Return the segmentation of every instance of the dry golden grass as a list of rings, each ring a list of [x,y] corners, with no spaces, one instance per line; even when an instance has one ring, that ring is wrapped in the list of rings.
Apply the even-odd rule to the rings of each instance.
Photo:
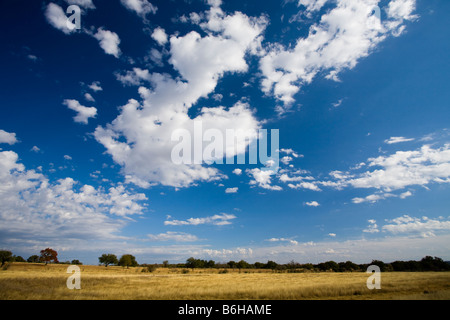
[[[101,299],[105,300],[114,299],[134,300],[139,299],[165,300],[222,299],[296,299],[450,299],[450,272],[429,272],[417,273],[399,272],[381,273],[381,290],[369,290],[366,286],[367,274],[362,272],[346,273],[273,273],[269,271],[255,270],[245,273],[234,271],[224,274],[215,269],[195,270],[183,275],[182,269],[158,269],[152,273],[142,272],[142,267],[125,269],[121,267],[81,266],[81,290],[68,290],[65,283],[70,274],[66,273],[67,265],[48,265],[20,263],[13,263],[5,270],[0,270],[0,299],[59,299]]]

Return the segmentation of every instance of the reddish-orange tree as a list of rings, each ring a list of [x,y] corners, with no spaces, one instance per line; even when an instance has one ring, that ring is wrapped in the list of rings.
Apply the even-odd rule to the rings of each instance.
[[[55,263],[57,263],[59,262],[57,258],[58,253],[54,250],[50,248],[46,248],[46,249],[40,251],[40,261],[45,263],[46,264],[52,261]]]

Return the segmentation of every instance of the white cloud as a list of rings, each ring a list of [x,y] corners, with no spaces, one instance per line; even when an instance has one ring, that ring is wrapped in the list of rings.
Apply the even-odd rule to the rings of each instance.
[[[63,156],[65,160],[72,160],[72,157],[68,155],[65,155]]]
[[[377,223],[376,225],[376,220],[372,219],[371,219],[367,221],[369,222],[369,224],[367,228],[363,230],[363,232],[368,233],[378,233],[379,231]]]
[[[33,146],[30,150],[30,151],[38,153],[39,151],[40,153],[40,148],[36,146]]]
[[[232,214],[220,213],[222,214],[218,214],[211,216],[207,217],[195,218],[190,218],[186,220],[168,220],[172,218],[170,217],[167,218],[169,219],[164,222],[164,225],[172,225],[176,226],[189,225],[200,225],[204,224],[221,225],[228,225],[232,223],[230,220],[232,220],[236,218],[236,216]]]
[[[389,197],[395,197],[395,195],[390,193],[377,193],[379,194],[374,194],[367,196],[364,198],[356,197],[352,199],[352,202],[357,204],[367,202],[374,203],[380,200],[383,200]]]
[[[225,193],[237,193],[238,191],[238,187],[234,187],[230,188],[226,188]]]
[[[53,241],[57,238],[59,244],[65,243],[65,239],[85,241],[92,239],[119,239],[118,233],[125,224],[125,217],[142,214],[145,207],[140,202],[147,200],[144,194],[130,193],[121,185],[106,190],[88,185],[81,185],[71,178],[60,179],[55,182],[49,181],[44,175],[33,170],[27,170],[24,165],[18,162],[18,154],[10,151],[0,152],[0,222],[0,232],[2,240],[7,242],[20,238],[22,243],[28,239],[34,242],[39,241]]]
[[[95,102],[95,100],[91,94],[90,93],[86,93],[85,92],[84,97],[87,101],[94,102]]]
[[[328,233],[328,236],[332,237],[336,237],[336,234],[334,233]]]
[[[147,0],[121,0],[122,5],[128,9],[128,10],[133,11],[140,16],[144,18],[146,15],[150,13],[155,14],[157,10],[157,7],[155,6]]]
[[[77,112],[77,114],[74,118],[74,122],[80,123],[87,124],[90,117],[91,118],[95,118],[97,114],[97,109],[94,107],[86,107],[81,105],[77,100],[71,99],[67,99],[62,103],[65,105],[70,109],[76,112]]]
[[[273,46],[261,60],[260,68],[264,76],[261,89],[267,94],[273,94],[276,98],[284,103],[284,107],[280,107],[278,111],[283,114],[294,102],[294,96],[302,86],[311,82],[319,74],[326,72],[328,79],[338,80],[338,75],[342,70],[354,68],[360,59],[369,55],[377,45],[391,33],[397,35],[405,20],[412,20],[413,16],[411,14],[414,9],[415,0],[397,0],[389,3],[388,20],[380,22],[374,15],[370,15],[372,8],[378,4],[378,0],[337,0],[335,8],[330,10],[320,18],[320,22],[311,26],[307,37],[298,39],[295,45],[290,48],[285,48],[280,45]],[[324,1],[305,1],[300,2],[311,13],[318,10],[323,5]]]
[[[45,16],[48,22],[49,23],[55,28],[65,33],[65,34],[69,34],[76,31],[75,24],[71,23],[68,19],[65,12],[63,10],[60,6],[54,3],[49,3],[46,8],[45,12]],[[69,25],[73,26],[69,28],[68,25]]]
[[[158,44],[163,45],[167,43],[168,41],[168,37],[164,29],[160,27],[156,27],[158,28],[155,28],[151,36]]]
[[[240,175],[242,174],[242,169],[237,168],[233,170],[232,173],[233,173],[239,176]]]
[[[450,182],[450,144],[447,144],[442,147],[435,149],[428,145],[424,145],[420,149],[413,151],[399,151],[392,155],[388,156],[381,156],[369,159],[369,167],[378,167],[372,171],[367,171],[354,178],[348,180],[343,182],[357,188],[374,188],[384,190],[388,192],[414,185],[424,186],[433,182],[442,183],[446,183]]]
[[[10,133],[0,129],[0,144],[5,143],[11,145],[12,145],[18,142],[17,138],[15,133]]]
[[[434,219],[430,219],[426,217],[418,218],[411,217],[408,215],[403,215],[403,216],[387,221],[392,224],[387,224],[382,227],[382,230],[394,234],[404,234],[416,236],[427,237],[435,236],[435,232],[450,231],[450,220]]]
[[[106,54],[112,55],[117,58],[120,56],[121,52],[119,47],[120,41],[121,43],[119,36],[114,32],[107,30],[102,29],[104,28],[98,28],[96,33],[92,35],[93,37],[99,41],[99,44]]]
[[[307,189],[313,191],[323,191],[318,187],[316,182],[302,182],[295,184],[289,183],[288,186],[289,187],[292,189]]]
[[[289,164],[293,159],[293,158],[289,156],[285,156],[280,159],[280,160],[283,164],[288,165],[289,165]]]
[[[250,182],[250,185],[257,185],[260,187],[265,189],[279,191],[283,189],[281,187],[276,185],[272,185],[272,176],[276,174],[276,172],[272,170],[264,169],[262,170],[258,168],[253,168],[255,169],[248,169],[246,170],[247,174],[253,178]]]
[[[312,201],[304,203],[308,206],[317,207],[321,205],[316,201]]]
[[[92,0],[65,0],[68,4],[75,5],[77,5],[86,9],[94,9],[96,8]]]
[[[124,74],[116,73],[116,79],[124,85],[127,86],[132,86],[132,85],[136,86],[141,85],[143,81],[147,81],[148,82],[152,80],[152,76],[149,72],[148,70],[135,67],[132,71],[128,71]]]
[[[191,234],[180,232],[175,232],[169,231],[165,233],[156,234],[158,235],[149,234],[147,235],[150,240],[153,241],[166,241],[185,242],[192,242],[197,241],[199,240],[197,236]]]
[[[343,101],[343,99],[339,99],[341,100],[336,101],[338,102],[332,103],[332,105],[334,108],[338,108],[340,105],[341,107],[341,105]]]
[[[387,144],[394,144],[404,142],[412,141],[415,139],[413,138],[397,137],[392,137],[384,141]]]
[[[298,4],[299,6],[301,5],[305,7],[307,12],[317,11],[321,9],[327,1],[328,0],[298,0]]]
[[[93,82],[92,83],[92,84],[88,86],[89,88],[95,92],[101,91],[103,90],[101,86],[101,83],[99,81],[95,81]]]
[[[286,153],[287,155],[291,155],[296,158],[301,158],[304,156],[302,155],[301,155],[295,152],[293,149],[289,148],[282,148],[278,151],[280,151],[280,153]]]
[[[287,242],[293,245],[297,245],[298,243],[298,242],[289,238],[269,238],[271,239],[267,239],[266,241],[273,242]]]
[[[131,99],[121,109],[121,113],[112,123],[96,129],[95,134],[97,141],[103,144],[116,163],[120,164],[129,181],[138,182],[142,187],[158,184],[176,187],[187,187],[198,181],[208,181],[223,178],[218,169],[201,165],[174,164],[171,159],[171,152],[176,143],[170,139],[174,130],[185,129],[193,135],[194,121],[202,121],[204,131],[212,127],[225,134],[225,129],[258,129],[260,125],[248,104],[240,102],[231,107],[222,106],[213,108],[203,107],[194,119],[188,115],[189,110],[200,98],[209,96],[214,90],[221,76],[226,72],[247,72],[246,55],[254,49],[261,40],[259,37],[266,25],[266,20],[251,18],[239,12],[227,16],[219,7],[209,10],[200,23],[205,35],[193,31],[183,35],[174,35],[170,37],[169,62],[180,76],[174,79],[170,74],[146,73],[143,81],[134,68],[132,73],[126,74],[128,83],[140,84],[144,81],[149,83],[149,88],[141,86],[138,91],[142,101]],[[248,143],[244,143],[233,151],[234,155],[243,153]],[[152,162],[144,160],[151,158]]]

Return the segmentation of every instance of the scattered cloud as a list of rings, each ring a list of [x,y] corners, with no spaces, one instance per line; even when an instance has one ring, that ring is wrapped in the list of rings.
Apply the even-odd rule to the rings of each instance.
[[[287,242],[293,245],[297,245],[298,243],[298,242],[289,238],[269,238],[271,239],[267,239],[266,241],[273,242]]]
[[[86,107],[81,105],[77,100],[71,99],[67,99],[62,103],[65,105],[70,109],[78,113],[77,114],[74,118],[73,118],[75,122],[79,123],[88,124],[89,117],[90,118],[95,118],[97,114],[97,109],[94,107]]]
[[[95,102],[95,100],[91,94],[90,93],[86,93],[85,92],[84,97],[87,101],[94,102]]]
[[[263,169],[256,168],[252,169],[246,169],[247,174],[253,178],[249,183],[251,185],[257,185],[262,188],[270,190],[281,191],[282,189],[280,186],[276,185],[272,185],[272,176],[276,174],[276,172],[272,170],[267,169]]]
[[[106,54],[112,55],[117,58],[121,55],[121,51],[119,47],[120,42],[121,42],[119,37],[116,33],[102,28],[98,28],[96,33],[92,35],[93,37],[99,41],[99,44]]]
[[[150,13],[154,14],[156,13],[158,8],[147,0],[121,0],[122,5],[126,8],[131,11],[133,11],[138,15],[144,18],[145,18],[146,15]]]
[[[295,102],[294,96],[303,85],[311,83],[318,74],[326,73],[325,78],[339,82],[338,76],[341,71],[354,68],[360,59],[368,56],[389,34],[398,35],[404,27],[404,22],[416,18],[411,14],[415,9],[415,0],[396,0],[389,3],[387,19],[380,21],[374,16],[370,14],[372,8],[378,2],[370,0],[353,1],[343,0],[337,0],[335,8],[331,9],[325,14],[321,16],[320,22],[311,26],[308,35],[304,38],[298,38],[295,47],[284,48],[280,45],[274,46],[265,54],[260,63],[260,68],[264,77],[262,84],[263,91],[267,94],[271,94],[284,103],[284,107],[279,108],[278,112],[283,113]],[[308,9],[308,15],[317,12],[325,2],[321,1],[305,1],[299,2]]]
[[[17,138],[15,133],[10,133],[0,129],[0,144],[4,143],[7,144],[12,145],[18,142]]]
[[[234,174],[239,176],[240,175],[242,174],[242,169],[237,168],[233,170],[232,173],[234,173]]]
[[[106,190],[88,185],[81,185],[76,181],[69,177],[52,182],[41,173],[31,170],[27,170],[24,165],[18,162],[18,154],[11,151],[2,151],[0,155],[0,218],[4,223],[0,224],[1,238],[7,242],[20,237],[24,242],[28,239],[43,241],[53,239],[76,239],[86,241],[97,239],[119,239],[118,233],[125,224],[125,217],[142,214],[145,208],[141,202],[147,200],[146,195],[139,193],[130,193],[121,184]],[[113,219],[114,215],[123,219]]]
[[[217,214],[212,216],[199,218],[190,218],[186,220],[169,220],[172,217],[168,217],[168,220],[165,221],[164,224],[165,225],[181,226],[184,225],[200,225],[204,224],[219,225],[228,225],[232,223],[231,220],[235,219],[237,217],[236,216],[232,214],[220,213],[222,214]]]
[[[369,224],[367,228],[363,230],[363,232],[368,233],[378,233],[379,231],[377,223],[376,225],[376,220],[372,219],[371,219],[367,221],[369,222]]]
[[[96,129],[94,135],[97,141],[106,148],[106,152],[112,156],[114,161],[122,166],[122,171],[130,183],[134,182],[143,187],[159,184],[178,188],[190,186],[199,181],[212,181],[224,177],[217,168],[205,166],[201,164],[174,164],[171,158],[171,152],[178,142],[171,139],[173,132],[188,132],[193,136],[194,121],[202,121],[203,129],[214,128],[224,133],[226,129],[257,130],[260,125],[248,104],[240,102],[230,107],[203,107],[195,118],[191,118],[188,114],[190,108],[201,98],[210,95],[214,90],[219,80],[225,72],[235,73],[247,71],[248,67],[245,59],[248,54],[254,52],[262,40],[260,36],[267,24],[266,17],[252,18],[240,12],[228,15],[217,6],[207,11],[199,22],[199,27],[206,33],[202,35],[194,30],[184,35],[171,35],[170,40],[169,62],[180,77],[174,78],[168,74],[144,72],[150,88],[140,86],[138,90],[141,100],[130,99],[121,109],[120,115],[108,125]],[[256,136],[234,149],[224,149],[222,154],[235,155],[244,153],[249,142],[256,140]],[[129,83],[143,84],[134,68],[132,73],[126,75]],[[151,157],[152,161],[143,161]]]
[[[394,144],[403,142],[414,141],[414,138],[397,137],[392,137],[384,141],[387,144]]]
[[[321,205],[316,201],[312,201],[304,203],[308,206],[317,207]]]
[[[152,38],[160,45],[165,45],[168,41],[168,37],[164,29],[160,27],[158,27],[154,29],[152,34],[151,35]]]
[[[390,224],[385,224],[382,228],[383,231],[393,234],[404,234],[413,236],[428,237],[436,236],[435,232],[450,231],[450,220],[446,220],[442,217],[437,219],[431,219],[427,217],[417,218],[406,215],[402,216],[391,220],[386,221]]]
[[[77,5],[86,9],[94,9],[96,8],[92,0],[65,0],[68,4],[73,5]]]
[[[46,8],[45,12],[45,16],[49,24],[50,24],[55,28],[61,31],[66,34],[71,34],[77,30],[75,24],[71,23],[68,19],[63,9],[58,5],[54,3],[49,3]]]
[[[147,234],[148,238],[152,241],[166,241],[185,242],[194,242],[199,240],[197,236],[191,234],[180,232],[176,232],[168,231],[165,233],[161,233],[156,235],[152,234]]]
[[[225,193],[237,193],[238,191],[238,187],[234,187],[230,188],[226,188]]]
[[[99,81],[95,81],[91,83],[88,87],[95,92],[101,91],[103,90],[101,86],[101,83]]]

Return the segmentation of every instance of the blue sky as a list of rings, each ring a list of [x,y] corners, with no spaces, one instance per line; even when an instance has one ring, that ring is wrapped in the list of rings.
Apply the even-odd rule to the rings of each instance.
[[[94,264],[102,253],[134,254],[139,262],[182,262],[191,256],[219,261],[237,260],[290,262],[355,261],[419,259],[428,254],[450,260],[449,184],[450,180],[450,82],[448,2],[433,0],[374,0],[208,1],[86,0],[40,1],[8,0],[1,3],[0,156],[0,246],[26,258],[46,247],[57,249],[61,261],[75,259]],[[170,135],[179,128],[192,132],[194,121],[202,122],[205,129],[279,130],[279,166],[276,170],[266,164],[174,164],[170,153],[175,144]],[[80,29],[68,28],[66,9],[71,4],[81,8]],[[237,148],[234,156],[246,150]]]

